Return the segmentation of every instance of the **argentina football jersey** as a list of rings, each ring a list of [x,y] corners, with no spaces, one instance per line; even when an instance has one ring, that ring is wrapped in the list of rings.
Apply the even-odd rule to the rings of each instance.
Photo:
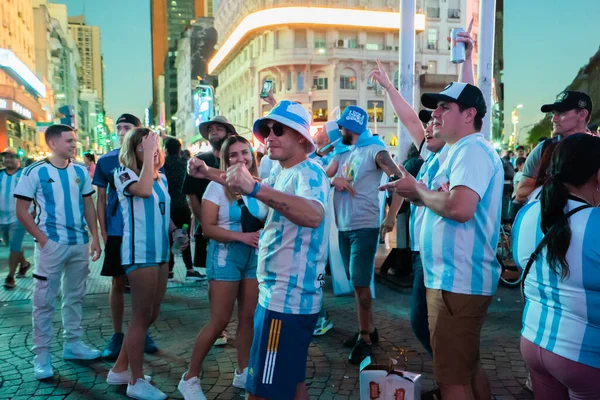
[[[132,169],[121,167],[114,172],[114,180],[120,202],[124,225],[121,253],[122,266],[145,264],[161,264],[169,261],[170,254],[169,247],[170,200],[166,177],[162,173],[153,184],[153,194],[148,198],[133,196],[128,190],[129,186],[139,181],[138,175]]]
[[[17,222],[16,209],[16,201],[14,197],[15,190],[23,172],[23,169],[19,169],[12,174],[8,174],[6,170],[2,169],[0,172],[0,224],[9,224]]]
[[[86,229],[84,206],[84,198],[94,193],[91,183],[90,177],[85,165],[70,161],[66,168],[58,168],[51,164],[49,160],[45,159],[29,166],[23,172],[15,190],[15,197],[25,200],[34,202],[36,216],[35,221],[38,226],[51,241],[67,245],[88,244],[88,233]]]

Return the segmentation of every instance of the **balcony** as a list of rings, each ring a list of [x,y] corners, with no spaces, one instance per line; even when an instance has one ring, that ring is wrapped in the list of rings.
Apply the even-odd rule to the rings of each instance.
[[[435,91],[440,91],[450,83],[458,80],[458,75],[434,74],[427,74],[423,74],[419,76],[421,89],[425,89]]]
[[[426,12],[427,18],[434,19],[439,19],[440,17],[440,8],[434,7],[428,7],[426,10]]]
[[[448,9],[448,19],[451,20],[460,20],[461,16],[461,10],[459,9]]]

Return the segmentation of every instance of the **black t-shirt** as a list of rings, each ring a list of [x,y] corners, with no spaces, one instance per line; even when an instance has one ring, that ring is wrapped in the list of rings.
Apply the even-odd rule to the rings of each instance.
[[[175,155],[170,155],[165,158],[164,170],[167,180],[169,188],[168,189],[171,200],[171,209],[187,207],[187,202],[185,196],[182,191],[183,182],[186,176],[187,164],[186,160],[182,157]]]
[[[190,195],[195,195],[200,203],[207,187],[211,180],[203,179],[199,179],[189,176],[186,172],[182,190],[183,194]],[[204,161],[208,167],[215,168],[219,169],[220,165],[220,160],[211,152],[206,152],[208,153],[203,153],[195,157]],[[201,234],[200,227],[200,221],[197,221],[197,229],[195,234],[197,235]]]

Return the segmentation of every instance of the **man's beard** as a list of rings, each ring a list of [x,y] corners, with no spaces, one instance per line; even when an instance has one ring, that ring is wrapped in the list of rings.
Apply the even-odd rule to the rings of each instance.
[[[216,151],[220,152],[222,147],[222,146],[227,138],[228,137],[223,137],[225,138],[222,138],[210,140],[209,141],[214,151]]]
[[[352,143],[352,138],[353,140],[352,134],[348,135],[343,135],[342,138],[342,144],[347,145],[351,145]]]

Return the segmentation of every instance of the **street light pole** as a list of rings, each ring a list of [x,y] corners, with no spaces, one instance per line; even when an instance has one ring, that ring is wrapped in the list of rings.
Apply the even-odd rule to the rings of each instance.
[[[493,102],[492,93],[493,66],[494,44],[496,9],[496,0],[481,0],[479,13],[480,15],[480,27],[478,41],[478,55],[479,59],[478,68],[478,86],[482,92],[486,103],[488,112],[483,120],[483,126],[482,131],[487,140],[491,140],[492,114],[492,106]]]
[[[411,107],[414,107],[415,60],[415,28],[416,0],[400,0],[400,43],[399,66],[399,90],[401,95]],[[406,159],[409,148],[411,144],[411,137],[407,129],[403,124],[398,123],[398,147],[397,152],[399,164]]]

